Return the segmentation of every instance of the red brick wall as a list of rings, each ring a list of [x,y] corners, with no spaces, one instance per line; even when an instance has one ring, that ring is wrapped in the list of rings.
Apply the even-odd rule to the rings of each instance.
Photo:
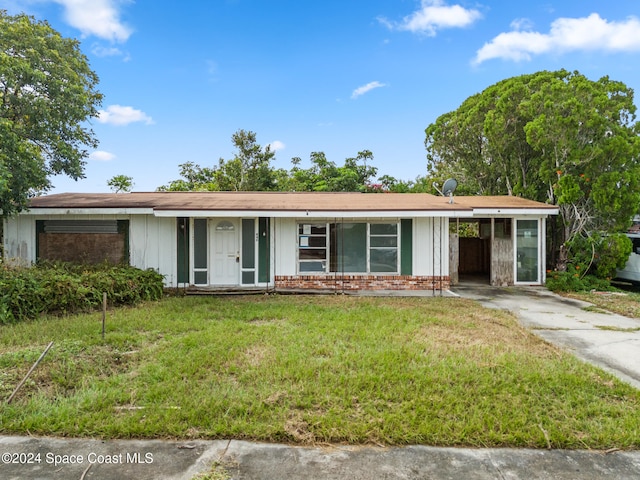
[[[275,276],[275,288],[292,289],[320,289],[343,290],[419,290],[448,289],[450,285],[450,280],[448,276],[437,277],[429,276],[385,275],[299,275],[295,276]]]
[[[57,261],[81,263],[100,263],[104,261],[115,264],[126,261],[125,235],[121,233],[40,233],[38,239],[39,259]]]

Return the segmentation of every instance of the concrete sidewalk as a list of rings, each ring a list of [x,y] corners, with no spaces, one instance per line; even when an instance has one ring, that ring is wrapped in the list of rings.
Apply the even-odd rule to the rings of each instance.
[[[565,480],[640,479],[640,452],[613,452],[507,449],[464,449],[415,446],[389,448],[340,446],[321,448],[220,440],[183,442],[161,441],[67,439],[0,436],[0,477],[4,480],[44,479],[49,480],[89,479],[114,480],[191,480],[206,472],[211,472],[211,465],[218,465],[214,479],[256,480],[305,479],[333,480],[398,479],[458,479]]]
[[[328,480],[401,479],[495,479],[499,480],[576,479],[588,480],[603,479],[640,479],[640,451],[623,452],[508,449],[466,449],[414,446],[387,448],[347,446],[307,447],[223,440],[213,441],[160,441],[68,439],[31,437],[0,436],[0,480],[48,479],[192,480],[218,464],[215,476],[201,477],[215,480],[312,479]],[[513,311],[524,325],[547,340],[570,350],[580,357],[602,367],[640,389],[640,331],[640,320],[583,310],[588,304],[557,296],[542,288],[493,288],[486,286],[464,286],[453,289],[455,294],[476,300],[485,306]]]

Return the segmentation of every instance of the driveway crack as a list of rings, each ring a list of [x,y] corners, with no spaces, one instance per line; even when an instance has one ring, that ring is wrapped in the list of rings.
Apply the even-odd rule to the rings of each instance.
[[[490,452],[489,449],[487,452],[489,460],[491,464],[496,471],[498,475],[498,479],[502,480],[506,480],[506,478],[497,462],[495,462],[493,456]]]

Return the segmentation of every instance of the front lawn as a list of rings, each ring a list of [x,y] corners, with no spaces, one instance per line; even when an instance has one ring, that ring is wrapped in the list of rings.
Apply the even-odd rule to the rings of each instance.
[[[343,296],[275,296],[169,298],[134,308],[121,308],[108,313],[106,340],[102,340],[99,314],[45,319],[0,327],[0,432],[112,438],[230,438],[293,443],[410,444],[487,447],[498,446],[573,448],[640,448],[640,392],[548,344],[519,326],[511,314],[484,309],[474,302],[457,298],[362,298]],[[56,343],[13,402],[7,405],[5,400],[50,340]]]

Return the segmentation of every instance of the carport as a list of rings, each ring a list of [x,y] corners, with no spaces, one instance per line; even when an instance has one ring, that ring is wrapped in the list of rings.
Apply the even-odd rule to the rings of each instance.
[[[450,220],[450,272],[452,285],[469,282],[503,286],[518,284],[526,285],[541,284],[544,278],[546,222],[544,217],[537,218],[499,215],[476,218],[456,218]]]

